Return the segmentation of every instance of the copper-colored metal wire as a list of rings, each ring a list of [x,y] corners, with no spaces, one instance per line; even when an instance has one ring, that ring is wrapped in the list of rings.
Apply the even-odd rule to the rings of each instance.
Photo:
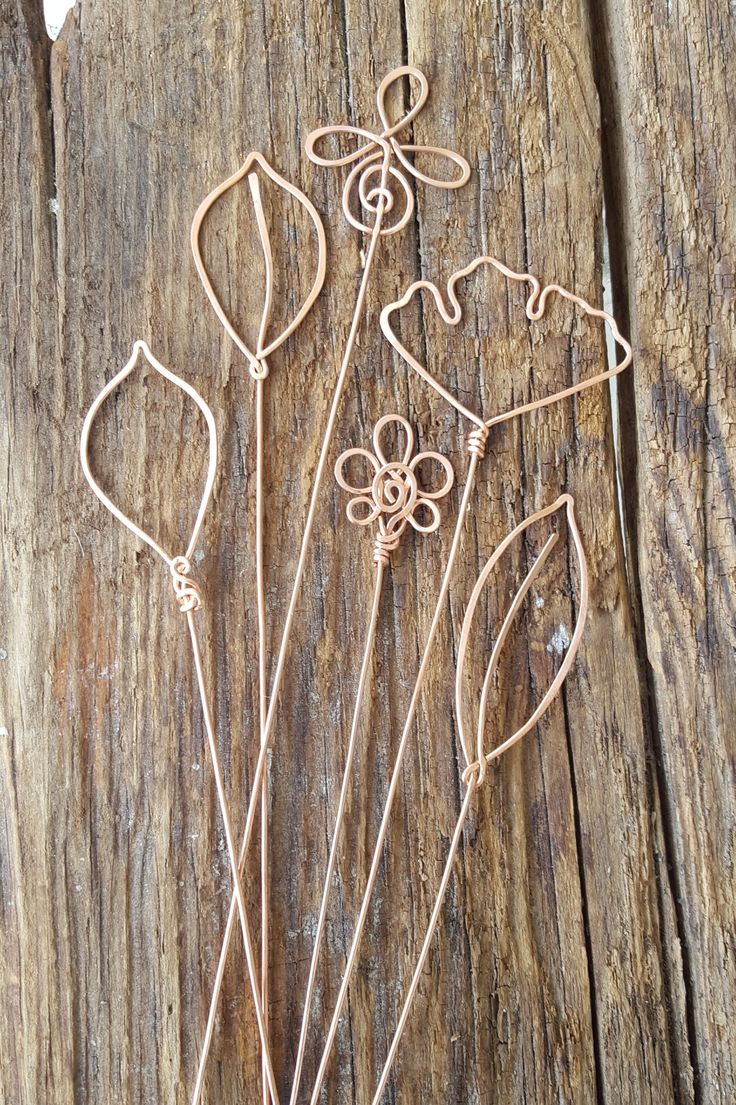
[[[394,209],[394,195],[388,187],[388,177],[399,186],[404,203],[404,212],[389,226],[383,225],[378,232],[387,235],[396,233],[408,223],[414,208],[414,197],[405,173],[426,184],[445,189],[454,189],[463,186],[470,177],[470,165],[461,155],[441,147],[400,143],[397,136],[410,124],[423,108],[429,96],[429,84],[423,73],[414,66],[406,65],[389,72],[378,87],[377,97],[378,112],[383,128],[379,135],[362,128],[343,125],[329,125],[313,131],[306,140],[306,151],[312,162],[327,167],[353,166],[345,181],[342,196],[342,208],[347,221],[359,231],[368,232],[373,228],[355,216],[353,209],[357,205],[376,219],[380,202],[383,216]],[[414,78],[420,85],[419,94],[412,107],[395,122],[391,122],[386,101],[389,88],[405,77]],[[459,175],[448,179],[433,178],[420,171],[406,154],[429,154],[435,159],[443,159],[459,170]],[[316,150],[317,144],[333,135],[362,140],[350,153],[333,157],[320,156]],[[370,182],[377,175],[380,183],[371,187]]]
[[[446,862],[421,949],[371,1105],[378,1105],[386,1087],[411,1010],[439,920],[448,884],[474,794],[486,780],[487,766],[515,744],[538,723],[560,690],[578,651],[586,619],[589,595],[587,566],[574,513],[574,501],[570,495],[564,493],[550,506],[535,512],[509,533],[492,554],[478,577],[466,609],[461,634],[456,667],[456,712],[459,734],[467,766],[462,776],[466,793],[453,834]],[[485,674],[478,713],[476,751],[474,757],[466,737],[462,689],[469,638],[478,601],[490,574],[508,547],[531,526],[564,508],[577,559],[580,589],[576,625],[563,662],[544,696],[526,722],[509,737],[486,753],[483,741],[489,689],[506,638],[524,599],[558,541],[556,532],[550,535],[514,596],[495,642]]]
[[[416,178],[443,188],[457,188],[469,178],[468,163],[458,155],[430,147],[429,152],[446,153],[461,170],[461,178],[449,181],[436,181],[420,173],[406,157],[406,152],[414,152],[414,147],[399,144],[395,137],[416,115],[427,99],[426,78],[413,67],[405,66],[392,72],[382,81],[378,91],[379,114],[385,129],[392,133],[379,136],[352,128],[323,128],[307,138],[307,153],[316,164],[341,165],[356,160],[356,155],[349,155],[348,160],[319,158],[313,147],[319,138],[331,133],[358,134],[379,147],[381,152],[379,183],[369,189],[368,181],[375,176],[374,157],[367,163],[363,156],[364,146],[357,152],[364,167],[359,174],[351,173],[351,189],[357,181],[360,200],[374,218],[370,228],[350,217],[348,221],[359,229],[371,232],[349,331],[334,391],[315,474],[290,598],[275,667],[265,724],[261,736],[261,746],[253,777],[253,784],[239,856],[239,867],[242,872],[250,846],[255,819],[260,804],[262,783],[268,751],[271,745],[276,707],[286,664],[292,625],[304,575],[316,513],[337,417],[360,325],[377,246],[382,233],[384,216],[393,206],[394,202],[387,179],[397,181],[401,175],[393,163],[395,159]],[[404,76],[414,76],[422,86],[419,100],[405,116],[389,126],[385,103],[386,93],[391,84]],[[236,902],[232,899],[213,990],[207,1033],[210,1039],[236,914]]]
[[[317,1105],[352,974],[356,964],[363,932],[369,910],[382,856],[382,851],[400,778],[400,768],[411,734],[413,722],[427,669],[432,645],[436,636],[460,544],[461,537],[473,487],[479,456],[474,452],[470,457],[466,480],[448,558],[409,706],[408,715],[403,729],[387,794],[367,882],[346,962],[342,980],[325,1040],[317,1074],[311,1097],[311,1105]]]
[[[326,923],[328,906],[350,785],[370,661],[373,652],[384,572],[408,524],[420,533],[431,533],[439,527],[440,517],[437,501],[449,494],[454,481],[454,473],[448,459],[436,452],[424,452],[414,455],[414,434],[408,421],[399,415],[387,415],[378,420],[373,433],[373,453],[364,448],[351,448],[342,453],[335,464],[335,476],[340,487],[352,496],[346,510],[347,518],[356,525],[377,525],[374,546],[375,577],[368,630],[355,700],[335,822],[324,882],[310,965],[290,1100],[290,1105],[297,1105],[318,967]],[[417,467],[428,462],[437,465],[445,479],[438,488],[431,490],[420,485],[417,476]],[[403,435],[404,445],[400,461],[388,457],[383,442],[384,432],[392,425],[397,426]],[[354,485],[346,474],[348,464],[356,458],[361,458],[373,476],[367,484]],[[423,524],[416,516],[419,510],[429,511],[431,520]],[[355,513],[358,504],[367,509],[362,517]]]
[[[400,355],[430,386],[458,411],[479,427],[491,428],[516,416],[533,411],[570,396],[613,377],[628,367],[632,358],[631,346],[623,337],[613,316],[601,309],[591,306],[586,300],[555,283],[543,286],[534,275],[514,271],[493,256],[485,255],[476,258],[468,265],[452,274],[447,283],[447,303],[437,285],[425,279],[414,282],[400,299],[385,306],[381,313],[380,323],[385,336]],[[458,282],[472,274],[482,265],[490,265],[510,281],[529,284],[531,288],[525,308],[526,317],[531,321],[538,321],[544,315],[549,297],[557,295],[579,307],[590,317],[603,320],[610,330],[615,342],[624,350],[624,356],[615,366],[562,390],[503,412],[498,413],[487,419],[465,406],[426,369],[399,339],[392,326],[392,316],[403,308],[423,289],[429,291],[433,297],[439,314],[448,325],[456,326],[464,316],[455,290]]]
[[[202,600],[201,589],[191,577],[191,559],[198,541],[215,480],[218,454],[216,425],[210,408],[192,386],[165,367],[152,355],[146,343],[140,340],[135,342],[131,356],[126,364],[102,390],[92,404],[84,420],[80,444],[80,460],[85,477],[93,491],[114,517],[159,555],[171,572],[175,598],[180,611],[186,614],[200,698],[220,810],[226,839],[236,901],[246,953],[260,1037],[265,1056],[268,1084],[274,1103],[279,1105],[275,1079],[267,1044],[267,1039],[243,893],[241,884],[228,801],[225,791],[216,739],[203,670],[195,613],[200,608]],[[89,439],[94,422],[104,401],[130,374],[138,362],[140,353],[155,371],[185,392],[195,403],[205,418],[209,435],[209,458],[204,490],[188,545],[183,555],[171,556],[151,535],[125,515],[101,488],[92,471],[89,456]]]
[[[322,221],[315,207],[304,193],[275,171],[260,153],[252,152],[238,171],[208,194],[197,210],[191,227],[191,244],[196,267],[206,293],[221,324],[245,357],[256,386],[256,501],[255,505],[256,589],[258,632],[258,687],[260,742],[264,746],[267,709],[267,677],[265,579],[263,552],[264,528],[263,472],[264,462],[264,389],[269,370],[268,358],[297,328],[313,305],[323,285],[326,271],[326,242]],[[238,333],[216,295],[202,256],[200,240],[203,223],[212,206],[246,176],[248,182],[263,254],[265,279],[264,298],[255,351],[251,351]],[[269,231],[263,207],[257,171],[258,167],[276,185],[292,196],[308,213],[317,236],[317,256],[315,277],[307,295],[292,321],[271,342],[267,338],[274,290],[274,267]],[[261,781],[261,994],[264,1021],[268,1028],[269,911],[268,776],[264,770]],[[197,1105],[201,1095],[211,1042],[217,1003],[217,995],[211,1004],[192,1102]],[[265,1051],[262,1058],[262,1085],[264,1105],[269,1105],[270,1098]],[[219,982],[215,990],[219,996]]]
[[[352,974],[356,966],[365,923],[374,891],[403,763],[447,592],[450,582],[475,479],[477,464],[484,454],[486,439],[492,427],[519,414],[526,413],[572,395],[611,377],[626,368],[631,360],[631,347],[621,334],[613,317],[557,284],[542,286],[537,278],[526,273],[517,273],[493,257],[481,256],[451,276],[447,285],[447,306],[437,286],[426,280],[414,282],[400,299],[385,306],[381,313],[381,327],[388,340],[406,362],[444,398],[474,425],[467,444],[469,459],[465,488],[447,564],[421,659],[404,726],[398,746],[367,882],[357,919],[345,969],[327,1033],[310,1103],[317,1105]],[[509,280],[530,283],[531,289],[526,306],[527,318],[535,321],[542,318],[550,295],[557,294],[579,306],[591,317],[603,319],[610,328],[615,340],[624,350],[624,357],[615,367],[559,392],[486,419],[464,405],[435,378],[402,344],[392,327],[392,316],[403,307],[422,289],[428,289],[434,297],[440,315],[448,325],[456,325],[462,317],[462,309],[455,290],[459,280],[473,272],[482,264],[490,264]]]

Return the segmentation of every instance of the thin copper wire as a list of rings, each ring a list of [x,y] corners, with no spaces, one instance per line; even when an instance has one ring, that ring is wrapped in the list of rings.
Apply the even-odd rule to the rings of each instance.
[[[378,420],[373,432],[373,452],[363,448],[348,449],[340,455],[335,466],[335,476],[339,486],[352,496],[346,509],[347,517],[352,523],[363,526],[377,524],[374,546],[375,575],[368,629],[354,706],[337,810],[311,957],[290,1100],[290,1105],[297,1105],[318,967],[326,923],[331,888],[338,855],[345,810],[349,794],[365,691],[375,640],[384,573],[407,525],[422,533],[431,533],[439,527],[440,517],[437,501],[449,494],[454,481],[452,466],[446,457],[436,452],[424,452],[414,455],[414,435],[409,421],[398,415],[387,415]],[[435,490],[426,489],[418,482],[417,469],[427,461],[438,465],[444,476],[444,482]],[[398,460],[388,457],[382,441],[385,432],[390,425],[398,426],[405,441]],[[359,457],[365,462],[372,477],[367,484],[355,486],[346,474],[349,463]],[[423,524],[417,517],[417,511],[429,511],[431,521]],[[362,517],[354,513],[358,503],[368,509]]]
[[[131,356],[126,364],[101,391],[90,407],[83,424],[80,443],[80,459],[84,474],[92,490],[115,518],[160,556],[171,572],[175,598],[180,611],[186,614],[203,716],[209,747],[220,810],[226,838],[234,889],[246,953],[260,1037],[267,1061],[267,1075],[273,1101],[278,1104],[275,1079],[267,1045],[267,1040],[243,894],[241,885],[229,806],[225,791],[213,722],[204,676],[195,614],[202,602],[201,589],[191,577],[191,559],[198,541],[215,480],[218,456],[216,425],[210,407],[193,387],[161,364],[151,353],[146,343],[140,340],[135,342]],[[185,392],[195,403],[205,418],[209,435],[209,458],[204,490],[185,555],[170,556],[153,537],[121,511],[101,488],[92,471],[89,458],[89,439],[94,422],[101,406],[108,397],[133,370],[141,353],[154,370]]]
[[[384,226],[379,232],[385,235],[395,234],[408,223],[414,208],[414,197],[405,173],[426,184],[445,189],[454,189],[463,186],[470,178],[470,167],[465,158],[447,148],[400,143],[397,137],[416,117],[425,105],[429,94],[428,81],[422,72],[413,66],[405,65],[390,72],[379,85],[377,96],[378,114],[384,130],[378,135],[362,128],[343,125],[329,125],[313,131],[306,140],[306,152],[314,163],[327,167],[353,166],[345,181],[342,196],[342,208],[347,221],[359,231],[370,232],[371,227],[357,218],[353,212],[353,195],[357,194],[357,206],[376,217],[379,201],[383,201],[383,215],[392,212],[395,202],[393,194],[386,184],[389,175],[400,188],[404,202],[404,211],[392,226]],[[414,105],[395,122],[391,121],[386,101],[389,88],[405,77],[414,78],[421,87]],[[407,155],[419,153],[448,161],[460,170],[459,176],[447,179],[433,178],[420,171]],[[321,157],[315,149],[318,142],[333,136],[363,139],[362,143],[345,155],[333,157]],[[371,187],[370,182],[374,176],[380,176],[380,183]],[[404,172],[392,163],[395,157]]]
[[[296,570],[275,667],[259,757],[254,770],[253,784],[239,856],[239,867],[242,872],[249,849],[255,818],[260,804],[262,781],[272,737],[277,702],[285,669],[291,630],[302,583],[323,480],[338,413],[364,309],[366,295],[378,242],[382,232],[384,215],[394,201],[387,184],[389,175],[396,180],[396,172],[390,174],[393,156],[406,168],[410,164],[405,154],[411,147],[385,140],[379,143],[382,152],[380,178],[377,186],[369,190],[367,182],[358,192],[369,202],[374,219],[351,323],[334,391],[312,487]],[[415,76],[422,88],[420,102],[392,127],[391,139],[413,119],[426,101],[426,80],[418,70],[406,65],[390,73],[378,87],[379,113],[383,121],[385,93],[393,81],[403,76]],[[236,903],[232,898],[211,1000],[208,1033],[217,1007],[230,942],[235,921]],[[412,175],[443,188],[460,186],[470,176],[467,162],[453,154],[451,159],[462,168],[462,179],[448,182],[432,180],[421,175],[411,166]],[[323,133],[332,132],[332,128],[323,128],[307,137],[307,153],[316,164],[332,164],[330,160],[321,159],[314,151],[314,144]],[[375,177],[372,161],[365,168]],[[366,131],[371,144],[376,138]],[[349,222],[356,227],[356,221],[351,218]],[[360,229],[369,229],[358,223]]]
[[[390,343],[407,363],[439,394],[457,410],[477,426],[489,429],[516,416],[536,410],[573,395],[613,377],[628,367],[632,358],[631,346],[623,337],[613,316],[603,310],[594,307],[581,297],[554,283],[543,287],[536,277],[528,273],[516,272],[492,256],[481,256],[451,275],[447,283],[447,304],[438,287],[427,279],[414,282],[400,299],[385,306],[380,317],[381,328]],[[511,281],[531,284],[531,290],[524,310],[530,321],[538,321],[544,315],[549,297],[556,295],[580,307],[590,317],[600,319],[609,327],[614,340],[624,351],[624,356],[615,366],[562,390],[495,415],[487,419],[465,406],[432,375],[403,344],[394,331],[391,322],[393,314],[402,309],[424,288],[432,294],[439,314],[448,325],[456,326],[464,316],[455,290],[458,282],[475,272],[481,265],[490,265]]]
[[[589,591],[587,565],[574,513],[574,500],[569,494],[563,494],[550,506],[535,512],[508,534],[491,556],[478,577],[466,609],[462,628],[456,668],[455,704],[458,728],[466,764],[462,777],[466,793],[453,834],[446,862],[421,949],[371,1105],[378,1105],[385,1090],[412,1007],[435,933],[464,827],[475,792],[486,780],[487,766],[515,744],[538,723],[560,690],[578,651],[587,615]],[[473,757],[466,735],[462,691],[469,638],[478,601],[489,576],[506,550],[532,525],[564,508],[577,559],[580,590],[576,626],[564,659],[549,688],[527,721],[510,736],[486,753],[483,742],[489,690],[505,640],[527,593],[537,578],[558,540],[557,532],[550,535],[515,593],[494,645],[484,678],[478,714],[476,752]]]
[[[478,461],[484,456],[486,439],[492,427],[518,414],[527,413],[569,396],[620,373],[631,362],[631,347],[621,334],[612,316],[556,284],[543,287],[537,278],[528,274],[515,272],[493,257],[481,256],[451,276],[447,285],[448,308],[435,284],[425,280],[414,282],[400,299],[384,307],[381,313],[381,327],[387,339],[412,368],[475,426],[467,441],[469,461],[464,492],[449,556],[423,652],[395,760],[369,873],[340,987],[327,1033],[310,1103],[317,1105],[351,978],[357,961],[364,928],[374,891],[403,763],[447,592],[449,587],[474,484]],[[510,280],[531,283],[531,291],[526,303],[526,315],[535,322],[543,316],[549,297],[554,293],[579,306],[591,317],[600,318],[610,327],[615,340],[624,350],[624,358],[615,367],[564,390],[487,419],[467,408],[432,375],[402,344],[391,325],[392,315],[407,304],[423,287],[432,293],[441,316],[448,325],[456,325],[463,316],[455,288],[459,280],[475,271],[481,264],[490,264]]]
[[[456,558],[473,487],[476,467],[480,456],[475,451],[470,457],[468,471],[447,562],[413,692],[407,717],[397,751],[395,764],[385,802],[384,810],[378,833],[365,891],[357,918],[340,988],[327,1034],[311,1098],[312,1105],[317,1105],[353,970],[356,964],[361,940],[371,901],[381,859],[383,844],[388,830],[394,799],[399,785],[400,767],[411,733],[412,725],[428,664],[431,647],[437,632]]]
[[[238,171],[208,194],[197,209],[191,228],[191,246],[198,274],[215,313],[226,331],[248,361],[249,371],[256,384],[256,566],[255,570],[258,630],[258,669],[260,742],[263,747],[267,712],[267,659],[265,581],[263,550],[264,526],[263,472],[264,464],[264,389],[269,370],[268,358],[297,328],[313,305],[323,285],[326,271],[326,241],[322,221],[315,207],[304,193],[275,171],[260,153],[252,152]],[[216,295],[202,256],[200,240],[203,223],[212,206],[246,176],[255,213],[263,256],[265,281],[264,301],[258,332],[255,353],[251,351],[236,330]],[[274,266],[269,232],[263,206],[256,167],[260,168],[271,181],[289,194],[307,211],[316,232],[317,242],[317,260],[314,280],[306,297],[292,321],[271,342],[267,340],[274,290]],[[268,775],[264,770],[261,782],[261,994],[264,1021],[268,1029],[269,914]],[[211,1043],[217,1004],[216,1000],[211,1004],[192,1103],[198,1105],[202,1090]],[[266,1052],[262,1057],[262,1085],[264,1105],[270,1105]]]

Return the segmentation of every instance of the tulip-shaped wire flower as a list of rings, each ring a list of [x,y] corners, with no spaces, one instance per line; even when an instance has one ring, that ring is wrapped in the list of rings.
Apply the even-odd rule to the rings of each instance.
[[[193,387],[161,364],[153,355],[145,342],[137,340],[127,363],[102,390],[92,404],[84,420],[80,445],[80,459],[84,474],[94,493],[120,523],[151,548],[164,562],[171,574],[175,600],[180,611],[186,615],[194,664],[220,810],[223,822],[237,908],[246,952],[260,1038],[266,1059],[266,1073],[270,1092],[274,1102],[278,1102],[275,1079],[268,1049],[266,1028],[243,892],[229,806],[225,792],[212,715],[203,672],[201,649],[195,615],[202,605],[202,591],[191,575],[193,553],[198,543],[215,480],[218,456],[216,425],[210,407]],[[103,490],[93,474],[89,453],[90,434],[99,410],[105,401],[133,371],[141,354],[150,366],[166,380],[175,385],[191,398],[205,417],[209,436],[209,458],[205,486],[189,541],[183,555],[171,555],[143,527],[136,524],[121,511]]]
[[[293,1085],[298,1087],[305,1052],[318,965],[325,927],[331,886],[338,855],[341,830],[352,777],[352,769],[360,728],[363,701],[376,635],[384,574],[407,526],[422,534],[434,532],[440,525],[440,513],[437,503],[450,492],[454,481],[453,469],[448,459],[439,453],[428,451],[414,454],[414,434],[408,421],[399,415],[386,415],[377,422],[373,434],[373,451],[363,448],[351,448],[342,453],[335,466],[335,475],[339,486],[351,495],[346,510],[348,520],[360,526],[376,526],[373,560],[375,568],[373,591],[367,636],[356,695],[335,823],[323,888],[319,915],[310,964]],[[399,460],[390,456],[383,442],[387,429],[397,427],[404,440]],[[435,490],[425,487],[419,475],[420,465],[425,472],[428,467],[439,467],[443,480]],[[347,471],[358,461],[366,467],[367,483],[354,484]],[[292,1089],[292,1101],[297,1099]]]
[[[256,474],[255,487],[255,577],[257,602],[260,754],[264,764],[267,751],[266,735],[268,707],[266,681],[267,660],[264,546],[264,497],[263,493],[265,440],[264,417],[265,392],[270,358],[300,325],[312,307],[323,285],[326,271],[326,240],[321,218],[308,197],[293,184],[274,170],[262,154],[255,151],[250,153],[239,170],[212,190],[197,209],[191,228],[191,245],[196,268],[206,294],[221,325],[243,355],[255,385]],[[220,198],[246,178],[248,184],[264,262],[264,301],[253,351],[238,332],[214,290],[201,250],[201,233],[207,215]],[[307,213],[316,236],[315,272],[310,288],[290,322],[275,336],[270,333],[274,290],[274,266],[269,229],[262,200],[259,174],[293,199]],[[268,1027],[269,888],[268,779],[263,766],[256,768],[260,781],[261,817],[260,859],[261,865],[261,996],[264,1020]],[[232,899],[215,979],[192,1104],[197,1105],[201,1096],[227,958],[228,948],[236,917],[236,902]],[[264,1052],[262,1063],[263,1101],[268,1105],[269,1097],[267,1058]],[[241,847],[240,860],[241,878],[244,869],[245,849]]]
[[[576,656],[583,633],[588,607],[588,583],[587,566],[574,512],[574,503],[571,495],[563,494],[551,505],[532,514],[507,535],[488,560],[478,577],[466,609],[458,649],[455,691],[455,706],[459,737],[466,765],[462,778],[467,790],[452,837],[447,859],[421,949],[371,1105],[379,1105],[390,1075],[433,940],[465,824],[475,793],[486,781],[488,766],[514,745],[538,723],[559,692]],[[525,598],[559,539],[556,531],[550,534],[513,597],[494,643],[484,677],[478,710],[475,743],[469,739],[463,695],[469,641],[478,602],[492,572],[509,547],[534,524],[563,511],[566,515],[569,536],[575,552],[578,567],[579,591],[576,625],[564,658],[545,694],[525,722],[510,735],[487,751],[485,733],[490,691],[505,641]]]

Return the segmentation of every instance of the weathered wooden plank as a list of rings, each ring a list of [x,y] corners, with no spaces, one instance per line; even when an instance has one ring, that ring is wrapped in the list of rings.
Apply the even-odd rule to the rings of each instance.
[[[313,169],[302,155],[303,136],[316,124],[345,121],[375,126],[374,87],[404,57],[428,72],[433,98],[414,126],[414,141],[446,144],[470,158],[474,178],[463,194],[418,187],[418,216],[402,236],[384,241],[333,451],[367,441],[376,418],[395,409],[417,423],[421,446],[448,451],[461,472],[466,427],[390,353],[378,330],[378,310],[419,274],[439,280],[483,250],[600,301],[602,172],[598,108],[587,11],[580,3],[458,7],[450,19],[441,7],[231,2],[222,6],[81,5],[51,52],[53,147],[45,120],[46,51],[37,21],[11,23],[9,57],[28,90],[4,135],[3,213],[15,236],[3,272],[26,276],[32,297],[11,302],[12,372],[4,375],[12,455],[38,457],[29,480],[9,470],[2,520],[4,557],[20,591],[4,599],[7,792],[0,884],[8,927],[3,949],[9,985],[0,1045],[12,1075],[7,1101],[187,1101],[231,887],[188,655],[165,573],[100,510],[79,477],[76,443],[83,410],[139,337],[198,387],[216,412],[222,439],[221,475],[200,571],[209,599],[202,616],[226,777],[240,822],[255,758],[256,626],[250,563],[254,477],[251,381],[206,305],[188,256],[188,226],[199,199],[257,145],[326,212],[333,270],[318,309],[271,367],[267,425],[284,446],[268,452],[269,636],[277,638],[296,561],[296,540],[359,274],[360,239],[339,217],[340,172]],[[481,794],[397,1071],[396,1099],[555,1102],[692,1100],[680,949],[668,939],[681,918],[676,888],[657,876],[672,827],[659,828],[660,777],[653,769],[632,604],[619,535],[608,393],[601,389],[495,432],[482,467],[474,511],[402,782],[400,806],[326,1096],[330,1102],[370,1101],[433,897],[461,796],[451,700],[454,648],[468,593],[482,561],[509,527],[568,487],[575,494],[591,568],[592,604],[584,645],[561,702],[538,731],[505,759]],[[283,697],[272,770],[275,1061],[287,1091],[355,681],[371,570],[369,541],[343,522],[344,499],[328,486]],[[379,809],[450,538],[447,523],[438,535],[406,543],[394,558],[334,907],[305,1081],[309,1085],[366,875]],[[451,337],[427,307],[402,319],[402,331],[469,401],[492,411],[598,371],[605,355],[601,332],[560,311],[530,329],[521,324],[522,299],[488,277],[469,283],[467,322]],[[134,378],[101,421],[94,456],[118,498],[171,542],[186,534],[202,474],[203,433],[194,415],[151,374]],[[577,584],[563,554],[553,560],[528,621],[533,645],[518,641],[504,675],[517,692],[495,715],[499,726],[520,719],[551,677],[553,632],[574,619]],[[236,948],[208,1084],[209,1101],[250,1100],[260,1091],[255,1026]],[[205,242],[218,285],[245,319],[257,299],[259,251],[242,193],[211,218]],[[287,233],[276,254],[290,287],[310,278]],[[489,603],[488,618],[499,614],[512,571]],[[53,171],[58,183],[56,222],[45,206]]]
[[[74,519],[60,508],[47,512],[39,522],[39,504],[56,499],[71,465],[62,448],[63,384],[58,372],[54,217],[49,205],[53,197],[52,148],[48,109],[49,44],[37,4],[3,2],[0,20],[0,68],[3,91],[3,124],[0,134],[0,217],[3,226],[2,293],[0,300],[3,486],[0,507],[2,531],[3,585],[0,597],[2,702],[0,723],[0,976],[3,985],[0,1039],[0,1099],[9,1103],[46,1099],[73,1100],[73,1036],[68,1030],[70,964],[67,956],[69,915],[58,891],[69,853],[75,846],[66,831],[68,802],[55,800],[64,788],[63,758],[68,754],[68,739],[59,738],[59,724],[47,729],[44,720],[54,678],[53,645],[59,626],[64,624],[69,599],[58,587],[59,565],[70,556]]]
[[[733,706],[735,688],[733,595],[735,574],[733,385],[736,362],[734,346],[734,106],[728,79],[736,45],[733,6],[726,3],[603,5],[600,30],[601,68],[607,76],[606,110],[614,256],[618,273],[619,309],[628,314],[636,361],[635,387],[627,383],[625,432],[626,492],[630,514],[632,569],[640,593],[642,642],[651,707],[650,718],[666,849],[658,867],[675,905],[670,931],[674,988],[684,991],[687,1031],[685,1060],[691,1068],[694,1100],[704,1103],[732,1101],[736,1092],[736,1068],[732,1014],[736,992],[736,968],[733,951],[736,910],[731,873],[734,861]]]

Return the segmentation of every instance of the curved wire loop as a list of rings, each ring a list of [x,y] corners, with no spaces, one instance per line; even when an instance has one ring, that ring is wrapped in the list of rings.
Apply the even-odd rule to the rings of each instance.
[[[344,183],[342,194],[342,209],[347,220],[357,231],[369,233],[373,228],[355,215],[352,210],[356,207],[376,219],[380,208],[382,215],[392,212],[396,206],[396,198],[390,187],[392,182],[397,186],[403,202],[403,209],[392,223],[381,226],[380,235],[391,235],[401,230],[410,219],[414,208],[414,197],[407,174],[428,185],[444,189],[455,189],[465,184],[470,176],[470,166],[464,157],[446,148],[403,143],[397,137],[415,119],[426,103],[429,93],[428,80],[415,66],[405,65],[393,70],[382,80],[377,92],[377,107],[382,129],[378,135],[364,128],[344,125],[327,125],[312,131],[306,139],[306,154],[317,165],[328,167],[353,166]],[[415,79],[419,85],[419,93],[412,107],[395,121],[391,119],[386,101],[389,88],[406,76]],[[421,171],[406,154],[426,154],[449,163],[460,175],[447,178],[435,178]],[[316,148],[321,141],[333,135],[348,137],[356,147],[346,154],[330,157],[320,155]]]
[[[161,364],[153,355],[145,341],[137,340],[134,344],[130,358],[120,371],[105,385],[91,405],[84,420],[80,442],[80,461],[86,479],[96,496],[118,521],[153,550],[170,569],[178,602],[183,611],[196,608],[201,604],[201,593],[189,576],[191,569],[191,559],[199,538],[215,480],[218,456],[217,433],[214,417],[209,407],[193,386]],[[89,454],[89,438],[96,418],[104,402],[133,371],[141,354],[147,363],[164,378],[179,388],[192,399],[205,417],[209,437],[208,466],[203,493],[189,540],[184,555],[172,555],[150,534],[130,519],[109,497],[100,486],[92,471]],[[195,590],[197,594],[196,606],[189,606],[195,599]]]
[[[455,688],[455,704],[459,738],[466,763],[463,779],[467,784],[471,776],[475,776],[475,786],[481,785],[485,778],[487,766],[515,744],[536,725],[559,692],[578,651],[584,628],[589,598],[587,564],[574,511],[574,498],[566,492],[549,506],[532,514],[507,535],[486,563],[476,581],[464,617],[458,649]],[[550,535],[513,597],[494,645],[485,673],[479,707],[474,747],[468,736],[463,703],[463,687],[469,639],[478,602],[490,574],[509,547],[533,524],[564,510],[578,565],[580,591],[576,624],[563,661],[548,689],[528,719],[513,733],[490,750],[485,751],[484,734],[490,689],[504,643],[524,599],[558,540],[556,532]]]
[[[221,324],[248,362],[250,372],[254,379],[264,378],[268,373],[267,359],[298,327],[313,305],[323,286],[326,273],[326,240],[322,220],[312,202],[300,189],[276,172],[260,152],[252,151],[240,169],[212,190],[199,205],[192,223],[190,239],[196,269],[207,296]],[[256,216],[264,258],[266,284],[263,309],[256,347],[253,352],[237,331],[216,295],[201,253],[201,230],[207,214],[222,195],[241,181],[247,177]],[[317,240],[317,265],[314,280],[306,297],[292,321],[277,335],[269,341],[267,335],[273,296],[273,259],[260,191],[257,169],[261,170],[272,182],[292,196],[307,212],[315,229]]]
[[[454,473],[450,461],[439,452],[425,451],[412,456],[414,449],[414,434],[409,422],[400,415],[385,415],[377,422],[373,432],[373,453],[364,448],[351,448],[341,454],[335,465],[335,477],[340,487],[352,496],[347,505],[346,512],[349,521],[357,525],[366,526],[378,521],[378,532],[375,539],[374,558],[375,563],[387,563],[408,524],[418,532],[429,533],[438,529],[441,515],[435,501],[446,496],[454,484]],[[423,487],[417,475],[417,467],[428,462],[438,465],[444,477],[440,487],[433,490]],[[393,424],[398,428],[405,441],[399,460],[389,457],[383,442],[386,431]],[[366,484],[353,484],[347,474],[348,464],[357,456],[368,466],[369,480]],[[428,513],[429,521],[422,520]]]
[[[630,344],[621,334],[615,319],[608,312],[594,307],[584,299],[555,283],[543,286],[536,277],[528,273],[516,272],[494,257],[486,254],[475,259],[468,265],[452,274],[447,282],[446,301],[437,285],[425,279],[414,282],[401,298],[385,306],[381,313],[380,322],[384,335],[399,354],[431,387],[476,427],[469,442],[469,448],[478,449],[477,433],[490,430],[494,426],[521,414],[536,410],[585,390],[620,373],[632,362],[632,350]],[[458,282],[472,274],[482,265],[489,265],[510,281],[530,284],[530,292],[525,307],[525,314],[530,321],[538,321],[544,314],[550,297],[557,295],[581,308],[586,315],[604,321],[617,345],[623,350],[624,356],[613,367],[562,390],[487,418],[466,406],[435,377],[405,346],[394,331],[392,320],[394,314],[402,309],[423,289],[431,293],[438,312],[447,325],[455,326],[462,320],[463,312],[456,290]]]

